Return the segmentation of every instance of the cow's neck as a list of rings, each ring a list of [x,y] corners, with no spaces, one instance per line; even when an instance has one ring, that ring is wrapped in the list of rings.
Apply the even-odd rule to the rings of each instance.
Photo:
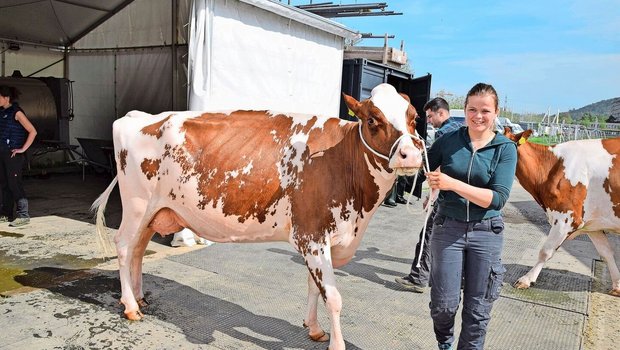
[[[369,197],[367,191],[374,186],[378,193],[378,201],[374,202],[374,195],[372,201],[366,204],[376,209],[380,205],[386,195],[392,187],[396,178],[395,172],[387,169],[387,161],[380,158],[375,155],[364,146],[359,133],[357,124],[347,125],[346,134],[344,138],[344,142],[349,151],[354,162],[354,169],[362,170],[364,173],[357,176],[354,173],[351,191],[365,199]]]
[[[334,266],[339,266],[347,262],[354,254],[361,241],[372,216],[384,199],[386,194],[393,186],[396,176],[394,172],[385,169],[387,164],[367,150],[361,142],[356,123],[342,127],[342,140],[335,146],[326,152],[325,157],[332,162],[337,162],[341,165],[334,165],[333,169],[342,169],[342,173],[334,173],[329,175],[333,177],[332,182],[342,184],[344,196],[339,199],[333,198],[330,201],[340,201],[339,207],[351,205],[356,215],[347,217],[350,225],[343,225],[351,228],[354,232],[339,231],[332,232],[332,257]],[[351,199],[354,203],[348,203]],[[345,180],[340,183],[339,179]]]
[[[518,147],[518,161],[516,171],[516,175],[523,188],[532,195],[539,205],[546,209],[544,198],[544,185],[547,180],[552,167],[558,162],[555,156],[550,150],[548,146],[541,145],[528,142]]]

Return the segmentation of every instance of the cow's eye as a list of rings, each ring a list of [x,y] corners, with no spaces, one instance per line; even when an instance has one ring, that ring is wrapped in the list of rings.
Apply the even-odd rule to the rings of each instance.
[[[371,117],[370,119],[369,117],[367,121],[368,125],[375,125],[375,119]]]

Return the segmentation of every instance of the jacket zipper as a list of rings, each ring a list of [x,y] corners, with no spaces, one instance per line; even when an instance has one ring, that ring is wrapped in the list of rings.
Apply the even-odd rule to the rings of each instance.
[[[471,156],[468,169],[467,176],[467,184],[470,184],[470,179],[471,171],[473,163],[473,160],[477,151],[475,150],[474,150]],[[468,200],[466,200],[466,221],[469,222],[469,211],[470,201]]]

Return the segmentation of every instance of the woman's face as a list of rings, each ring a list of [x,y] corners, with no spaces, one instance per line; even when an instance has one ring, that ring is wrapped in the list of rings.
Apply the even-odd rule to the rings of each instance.
[[[489,130],[494,131],[494,123],[497,116],[497,111],[495,105],[495,100],[492,95],[488,94],[482,95],[473,95],[468,98],[467,105],[465,109],[467,126],[473,131],[482,132]]]
[[[10,99],[7,95],[7,97],[0,95],[0,106],[5,107],[8,105],[10,105]]]

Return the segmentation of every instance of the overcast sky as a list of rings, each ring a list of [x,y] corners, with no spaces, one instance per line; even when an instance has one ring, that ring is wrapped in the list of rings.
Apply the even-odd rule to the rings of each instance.
[[[357,0],[357,3],[387,2],[390,10],[405,13],[400,16],[358,17],[337,20],[355,30],[381,35],[386,33],[397,36],[389,42],[391,47],[399,47],[401,39],[405,41],[405,50],[416,76],[432,73],[432,94],[442,89],[463,97],[470,87],[480,81],[493,84],[500,95],[502,106],[507,97],[507,106],[516,112],[527,112],[564,111],[601,100],[620,96],[620,0],[554,0],[486,1],[388,0]],[[359,45],[379,46],[383,44],[383,39],[369,39]],[[331,0],[335,3],[350,4],[356,0]],[[296,4],[311,2],[307,0]]]

